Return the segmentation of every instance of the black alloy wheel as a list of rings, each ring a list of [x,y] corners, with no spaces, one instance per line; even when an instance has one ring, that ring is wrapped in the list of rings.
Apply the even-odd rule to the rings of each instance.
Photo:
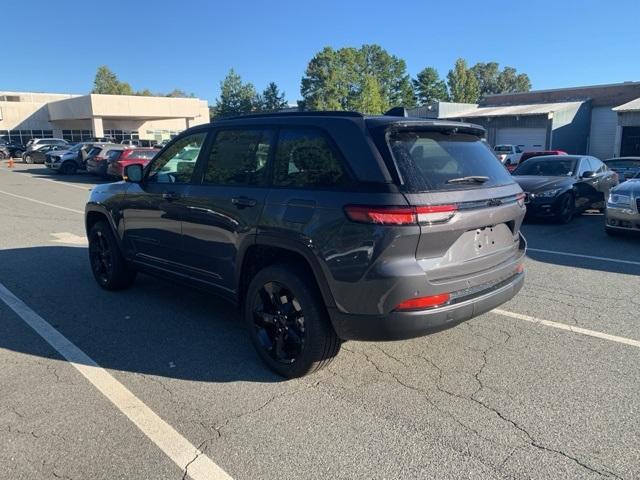
[[[575,201],[574,196],[570,193],[566,193],[561,197],[558,218],[560,222],[565,224],[569,223],[572,219],[575,213]]]
[[[113,252],[110,245],[103,232],[98,229],[92,237],[89,247],[89,251],[92,270],[96,279],[100,285],[106,285],[111,277],[113,276]]]
[[[279,363],[286,364],[294,363],[302,354],[305,344],[306,336],[304,312],[294,294],[285,286],[278,282],[267,282],[255,294],[252,308],[254,329],[258,340],[271,359]]]
[[[91,228],[89,234],[89,257],[91,269],[95,279],[100,286],[107,290],[117,290],[125,288],[129,286],[134,282],[136,275],[136,271],[126,262],[121,253],[115,237],[109,225],[102,221],[98,221]]]

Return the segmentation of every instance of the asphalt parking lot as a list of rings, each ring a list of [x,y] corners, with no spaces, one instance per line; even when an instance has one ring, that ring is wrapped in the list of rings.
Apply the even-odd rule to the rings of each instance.
[[[584,214],[568,225],[527,223],[523,229],[529,245],[526,285],[518,296],[502,308],[441,333],[409,341],[382,343],[349,342],[329,368],[301,380],[284,381],[266,369],[253,351],[232,307],[204,294],[142,275],[131,290],[115,293],[102,291],[94,282],[88,264],[82,210],[95,178],[85,175],[66,177],[50,174],[43,166],[17,164],[11,171],[3,161],[0,170],[0,478],[14,479],[223,478],[246,479],[325,478],[446,478],[583,479],[640,477],[640,238],[606,237],[601,214]],[[70,362],[27,323],[37,317],[52,327],[48,339],[60,333],[73,345],[64,347],[78,362]],[[125,386],[131,397],[118,396],[118,385]],[[12,295],[21,301],[10,307],[6,300]]]

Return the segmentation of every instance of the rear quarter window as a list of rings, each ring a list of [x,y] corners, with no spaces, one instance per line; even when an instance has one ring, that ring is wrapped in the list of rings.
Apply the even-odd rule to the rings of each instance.
[[[514,183],[512,177],[487,146],[477,136],[469,134],[427,131],[400,130],[387,132],[387,142],[393,158],[402,177],[405,188],[410,191],[416,192],[490,187]],[[463,177],[487,177],[481,182],[459,182]]]

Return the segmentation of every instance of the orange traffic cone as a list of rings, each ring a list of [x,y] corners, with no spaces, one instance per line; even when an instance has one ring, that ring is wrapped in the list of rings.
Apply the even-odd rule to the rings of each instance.
[[[8,166],[9,168],[13,168],[14,166],[14,159],[11,157],[10,157],[8,162]]]

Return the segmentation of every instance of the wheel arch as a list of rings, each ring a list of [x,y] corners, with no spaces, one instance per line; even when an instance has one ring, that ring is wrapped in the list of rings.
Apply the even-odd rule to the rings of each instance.
[[[109,225],[121,251],[123,251],[122,239],[112,217],[104,206],[96,203],[90,203],[86,205],[85,214],[85,229],[88,237],[91,229],[97,222],[104,221]]]

